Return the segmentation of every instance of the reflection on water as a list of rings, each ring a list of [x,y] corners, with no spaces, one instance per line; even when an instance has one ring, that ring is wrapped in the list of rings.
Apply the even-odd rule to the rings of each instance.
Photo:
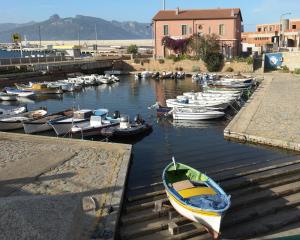
[[[197,122],[189,121],[174,121],[170,119],[157,119],[155,111],[147,109],[157,101],[164,105],[166,99],[170,98],[174,98],[184,92],[195,91],[200,91],[200,87],[197,82],[192,82],[192,79],[180,80],[136,80],[132,77],[123,76],[118,83],[111,85],[103,85],[85,88],[81,91],[72,93],[66,93],[62,95],[47,95],[39,97],[33,101],[30,100],[26,103],[29,109],[33,109],[46,106],[49,112],[55,112],[70,108],[70,107],[91,109],[102,108],[108,108],[112,112],[117,110],[124,114],[130,115],[131,120],[138,112],[149,123],[153,125],[153,131],[148,136],[140,137],[139,139],[129,140],[125,142],[134,144],[133,151],[133,158],[129,180],[129,186],[149,184],[154,182],[161,181],[161,173],[164,167],[171,161],[173,154],[179,162],[191,164],[194,167],[204,170],[208,166],[217,168],[220,161],[223,164],[229,161],[250,161],[255,157],[266,157],[270,158],[285,154],[283,152],[225,141],[223,135],[224,128],[228,122],[225,118],[215,121],[201,121]],[[0,108],[11,108],[14,106],[25,104],[20,102],[13,102],[7,103],[11,106],[3,106],[7,102],[0,102]],[[241,155],[248,156],[242,160],[240,158]],[[91,140],[104,140],[95,138]]]

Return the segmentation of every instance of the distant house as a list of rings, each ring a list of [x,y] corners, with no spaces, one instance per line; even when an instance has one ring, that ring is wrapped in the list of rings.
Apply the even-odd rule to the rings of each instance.
[[[172,53],[162,45],[162,38],[165,36],[169,36],[174,39],[183,39],[195,34],[214,34],[218,35],[220,40],[221,50],[225,57],[230,58],[239,55],[241,51],[241,42],[242,22],[243,20],[240,8],[224,9],[180,10],[178,7],[176,10],[166,10],[160,11],[153,17],[153,25],[155,48],[154,54],[156,58],[163,58]]]
[[[281,19],[281,23],[265,24],[260,24],[256,26],[256,32],[246,32],[242,33],[242,37],[243,51],[253,51],[253,49],[261,49],[262,47],[265,52],[270,48],[271,49],[280,47],[289,48],[300,48],[300,19]]]

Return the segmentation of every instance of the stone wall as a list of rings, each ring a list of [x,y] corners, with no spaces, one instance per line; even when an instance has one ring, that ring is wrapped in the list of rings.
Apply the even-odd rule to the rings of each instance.
[[[282,53],[283,57],[283,61],[282,66],[286,66],[292,71],[293,71],[297,68],[300,68],[300,52],[284,52]]]
[[[207,69],[203,61],[185,60],[175,62],[172,60],[165,59],[163,64],[158,61],[160,60],[149,60],[149,62],[145,61],[143,64],[137,63],[139,64],[136,63],[132,60],[124,61],[124,64],[122,66],[124,71],[142,71],[146,70],[151,71],[177,71],[178,69],[182,69],[182,71],[187,72],[199,71],[203,72],[207,72]],[[246,73],[253,72],[253,65],[250,65],[245,62],[226,62],[223,67],[221,71],[222,72],[226,72],[229,67],[231,67],[234,71],[235,72],[239,72]],[[195,69],[200,69],[198,70]]]

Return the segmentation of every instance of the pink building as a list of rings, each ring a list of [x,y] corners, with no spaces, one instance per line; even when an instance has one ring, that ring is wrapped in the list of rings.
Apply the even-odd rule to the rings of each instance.
[[[220,42],[224,56],[228,58],[239,55],[241,51],[241,45],[242,19],[241,10],[238,8],[233,8],[231,9],[218,9],[196,10],[179,10],[181,9],[160,11],[153,17],[153,25],[155,48],[154,53],[156,58],[163,58],[173,53],[162,45],[162,38],[165,36],[169,36],[174,39],[183,39],[195,34],[215,34],[219,36]]]

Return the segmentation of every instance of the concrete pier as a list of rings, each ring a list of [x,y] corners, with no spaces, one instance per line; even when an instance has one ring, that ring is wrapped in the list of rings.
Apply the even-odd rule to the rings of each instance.
[[[0,239],[7,239],[30,239],[110,239],[114,239],[124,193],[131,154],[131,145],[96,142],[19,134],[5,133],[0,132],[0,205],[1,211],[0,224]]]
[[[300,96],[300,78],[290,74],[271,74],[269,75],[265,75],[265,79],[257,90],[246,104],[225,129],[224,134],[225,138],[230,139],[235,139],[240,141],[258,143],[291,150],[300,151]]]

